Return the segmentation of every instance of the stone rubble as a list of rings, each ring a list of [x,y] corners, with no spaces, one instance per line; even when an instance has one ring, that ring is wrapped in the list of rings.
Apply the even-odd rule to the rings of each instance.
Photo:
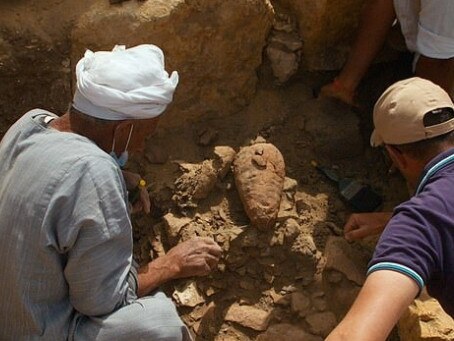
[[[178,288],[177,287],[172,296],[176,301],[179,305],[189,307],[194,307],[205,302],[204,297],[200,293],[195,282],[189,282]]]
[[[245,327],[253,329],[257,331],[263,331],[267,329],[269,323],[270,317],[269,313],[260,309],[250,306],[235,304],[228,309],[224,320],[237,323]]]
[[[416,299],[412,305],[405,312],[399,322],[399,335],[401,341],[450,341],[454,340],[454,320],[442,310],[438,302],[434,299],[429,297],[427,293],[423,293],[420,298]]]

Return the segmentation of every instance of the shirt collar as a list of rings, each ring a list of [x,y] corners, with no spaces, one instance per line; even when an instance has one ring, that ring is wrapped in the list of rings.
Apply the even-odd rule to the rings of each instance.
[[[420,177],[418,181],[417,189],[421,186],[421,182],[424,180],[427,180],[428,172],[435,166],[451,156],[454,155],[454,147],[453,147],[441,153],[436,156],[426,164]],[[449,162],[436,169],[434,173],[443,168],[447,165],[452,163],[454,162]],[[430,174],[429,177],[433,175],[434,174]]]

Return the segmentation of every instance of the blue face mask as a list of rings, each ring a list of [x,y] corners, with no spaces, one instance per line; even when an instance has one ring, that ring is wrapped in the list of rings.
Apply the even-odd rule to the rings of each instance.
[[[126,164],[128,160],[129,155],[127,149],[129,144],[133,129],[133,125],[131,125],[131,126],[126,146],[124,151],[118,157],[114,150],[115,148],[115,137],[114,137],[112,146],[112,150],[109,155],[110,155],[119,166],[121,168],[123,168]]]
[[[128,156],[128,151],[125,151],[120,154],[120,156],[117,156],[113,150],[112,152],[111,150],[110,155],[119,166],[121,168],[123,168],[126,164],[128,160],[129,154]]]

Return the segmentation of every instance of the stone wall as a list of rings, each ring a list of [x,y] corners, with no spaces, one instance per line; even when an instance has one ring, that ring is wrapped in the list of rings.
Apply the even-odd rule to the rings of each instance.
[[[357,27],[362,6],[364,0],[275,0],[275,5],[284,11],[295,16],[298,27],[298,32],[303,42],[302,68],[312,70],[328,70],[339,69],[345,61],[347,55]]]
[[[28,71],[23,83],[35,79],[45,80],[49,74],[42,71],[48,68],[52,79],[51,84],[42,86],[43,94],[36,92],[21,100],[13,99],[11,106],[20,111],[39,105],[59,112],[64,111],[71,98],[71,89],[68,80],[68,72],[72,73],[76,62],[86,48],[95,49],[110,49],[116,44],[132,45],[142,43],[154,43],[164,49],[168,71],[178,70],[182,79],[177,90],[174,103],[160,122],[165,126],[182,125],[188,121],[231,114],[245,107],[255,94],[258,71],[263,62],[263,51],[270,40],[274,44],[266,53],[279,61],[278,70],[281,74],[278,80],[282,83],[288,80],[297,70],[326,70],[339,68],[343,63],[356,27],[360,10],[363,0],[273,0],[242,0],[232,1],[210,0],[155,0],[141,1],[129,0],[113,6],[107,0],[81,0],[76,2],[68,0],[23,0],[19,1],[1,1],[0,6],[0,77],[7,73],[14,76],[3,79],[6,87],[16,93],[25,91],[18,81],[22,76],[20,69]],[[277,16],[281,14],[285,14],[294,21],[294,33],[269,36],[273,22],[277,28]],[[49,53],[50,58],[35,59],[31,66],[27,56]],[[296,55],[283,53],[278,49],[282,42]],[[71,50],[71,63],[68,62],[67,50]],[[49,90],[48,86],[59,89]]]
[[[3,71],[27,69],[30,65],[23,56],[48,52],[55,66],[51,72],[53,80],[50,86],[54,87],[58,78],[63,79],[66,84],[58,84],[59,91],[42,87],[44,95],[33,94],[13,106],[18,110],[28,109],[38,104],[52,110],[64,111],[71,98],[71,89],[68,80],[68,72],[72,73],[76,62],[86,48],[95,49],[110,49],[116,44],[133,45],[143,43],[153,43],[160,46],[166,54],[167,70],[180,72],[181,81],[176,93],[174,102],[161,121],[162,126],[181,125],[194,120],[211,117],[222,117],[239,111],[250,102],[256,91],[258,71],[263,62],[263,52],[269,43],[266,55],[270,58],[278,81],[284,83],[299,70],[330,70],[338,68],[344,63],[357,23],[363,0],[242,0],[232,1],[210,0],[153,0],[143,1],[129,0],[113,6],[107,0],[81,0],[76,2],[68,0],[23,0],[18,1],[3,1],[0,5],[0,78]],[[42,74],[43,69],[53,67],[44,60],[36,60],[26,79],[47,78],[47,74]],[[17,92],[24,88],[8,77],[5,86]],[[282,25],[282,20],[292,20],[291,25]],[[67,58],[68,49],[71,51],[71,63]],[[14,78],[21,78],[21,73],[15,73]],[[270,36],[272,25],[274,29]]]
[[[180,83],[175,94],[174,103],[161,120],[161,124],[174,125],[189,120],[209,116],[222,116],[234,113],[248,104],[255,92],[257,80],[257,70],[262,62],[262,53],[273,18],[273,10],[268,0],[238,0],[234,1],[212,0],[199,1],[167,0],[149,0],[142,3],[130,1],[120,6],[112,6],[104,1],[98,1],[78,20],[72,36],[72,60],[74,65],[86,48],[94,50],[103,49],[110,49],[116,44],[125,44],[129,46],[144,43],[152,43],[161,47],[165,51],[167,71],[177,70],[180,75]]]

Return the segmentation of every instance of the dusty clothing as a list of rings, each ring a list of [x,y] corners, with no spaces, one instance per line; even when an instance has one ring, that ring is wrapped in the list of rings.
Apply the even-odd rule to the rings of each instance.
[[[44,117],[51,114],[43,110],[32,110],[15,123],[6,134],[0,145],[0,259],[4,260],[0,269],[0,340],[64,340],[71,337],[70,332],[83,333],[84,321],[97,317],[105,319],[111,313],[136,302],[137,275],[132,263],[132,234],[127,205],[127,193],[121,171],[110,156],[85,137],[52,129],[46,123]],[[172,304],[173,316],[169,323],[183,328]],[[138,339],[133,335],[127,335],[123,340]],[[129,319],[141,319],[136,315]],[[131,323],[126,319],[123,324]]]
[[[135,300],[134,302],[123,307],[110,314],[98,317],[82,317],[77,323],[77,328],[68,341],[84,341],[88,340],[105,341],[135,341],[139,340],[156,341],[189,341],[191,338],[188,331],[179,318],[174,305],[172,301],[161,292],[157,292],[152,295]]]
[[[438,59],[448,59],[454,57],[454,1],[450,0],[394,0],[394,8],[409,50],[428,57]]]
[[[393,270],[406,275],[413,279],[421,289],[426,286],[430,295],[437,299],[446,312],[454,317],[454,249],[454,148],[437,156],[425,167],[419,189],[416,195],[396,208],[392,218],[385,229],[377,245],[368,273],[381,270]]]

